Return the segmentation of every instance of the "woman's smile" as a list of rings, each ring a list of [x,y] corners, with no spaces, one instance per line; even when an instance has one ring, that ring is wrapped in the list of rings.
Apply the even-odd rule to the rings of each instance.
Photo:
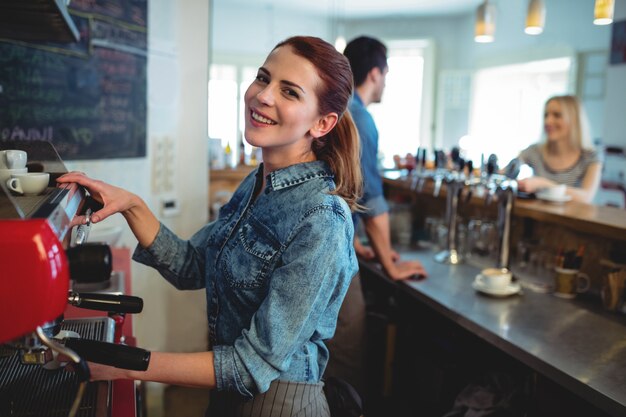
[[[260,127],[266,126],[269,125],[275,125],[278,123],[277,122],[273,120],[259,112],[255,109],[251,109],[250,112],[251,120],[252,118],[251,123]]]

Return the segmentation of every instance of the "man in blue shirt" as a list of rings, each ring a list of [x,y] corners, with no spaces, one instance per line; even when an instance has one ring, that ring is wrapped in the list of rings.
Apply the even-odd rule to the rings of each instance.
[[[350,62],[355,82],[355,92],[349,108],[360,135],[362,156],[361,160],[364,182],[364,193],[360,204],[366,207],[365,211],[354,216],[356,224],[360,219],[364,222],[365,230],[371,247],[362,245],[355,237],[355,249],[358,255],[366,259],[376,258],[381,264],[389,277],[395,281],[425,274],[422,264],[416,261],[401,262],[397,253],[392,248],[390,239],[389,208],[383,194],[382,179],[377,167],[378,145],[378,132],[373,118],[366,108],[370,103],[380,103],[385,86],[385,79],[388,71],[386,47],[378,40],[363,36],[351,41],[346,47],[344,54]]]
[[[343,53],[349,60],[354,77],[355,89],[349,108],[361,139],[361,163],[364,185],[362,198],[359,202],[367,210],[352,216],[356,226],[359,221],[363,221],[370,246],[365,246],[355,237],[354,244],[356,253],[363,259],[370,260],[377,259],[388,276],[395,281],[426,274],[422,264],[416,261],[400,261],[398,253],[394,251],[391,245],[389,218],[389,207],[384,197],[382,179],[377,166],[378,144],[378,132],[373,118],[366,108],[371,103],[380,103],[385,85],[385,78],[388,71],[386,47],[378,40],[363,36],[350,41]],[[327,344],[330,351],[329,363],[325,375],[342,378],[354,386],[364,399],[367,405],[365,360],[365,304],[358,273],[352,280],[340,310],[335,335]]]

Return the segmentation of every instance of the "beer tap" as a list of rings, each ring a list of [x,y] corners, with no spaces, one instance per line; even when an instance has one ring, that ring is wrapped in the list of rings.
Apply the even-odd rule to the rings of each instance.
[[[472,197],[474,192],[474,188],[475,188],[477,184],[480,184],[480,179],[476,179],[473,174],[473,161],[469,160],[464,164],[467,169],[467,174],[465,177],[465,183],[467,190],[465,200],[466,204],[470,201]]]
[[[456,265],[462,262],[462,257],[457,248],[457,237],[456,233],[458,216],[457,212],[458,208],[459,196],[465,185],[465,181],[462,175],[457,172],[451,172],[445,176],[446,190],[446,218],[448,225],[448,229],[447,248],[434,256],[437,262]]]
[[[498,189],[498,219],[497,223],[500,240],[497,268],[504,268],[509,269],[510,265],[510,250],[511,222],[515,199],[517,192],[517,181],[510,179],[506,179],[499,184]]]
[[[483,175],[483,182],[487,192],[485,199],[485,205],[489,205],[492,201],[497,189],[497,184],[496,179],[494,175],[495,169],[496,167],[494,162],[491,157],[490,157],[486,165],[486,176]]]
[[[421,192],[425,183],[426,179],[432,177],[433,174],[432,171],[426,169],[427,155],[427,151],[424,147],[422,150],[418,149],[418,168],[416,171],[416,175],[412,184],[412,189],[418,192]]]
[[[442,150],[437,150],[439,151],[435,151],[435,173],[433,178],[435,182],[433,194],[434,197],[438,197],[440,192],[441,186],[443,182],[446,177],[446,168],[447,160],[445,154]]]
[[[417,185],[422,174],[422,172],[424,168],[421,161],[420,157],[421,153],[421,147],[418,147],[416,154],[416,164],[415,168],[412,173],[411,189],[416,189]]]

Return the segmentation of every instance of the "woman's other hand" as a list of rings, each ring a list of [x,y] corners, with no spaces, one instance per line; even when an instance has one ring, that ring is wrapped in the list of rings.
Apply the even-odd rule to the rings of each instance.
[[[90,381],[109,381],[119,379],[131,379],[130,372],[127,370],[92,362],[88,362],[90,373]]]

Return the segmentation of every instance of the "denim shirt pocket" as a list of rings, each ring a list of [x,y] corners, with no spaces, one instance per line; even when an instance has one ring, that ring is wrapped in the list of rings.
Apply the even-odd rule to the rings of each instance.
[[[272,231],[253,216],[249,215],[236,231],[236,235],[228,242],[222,254],[219,267],[231,286],[235,288],[252,289],[263,286],[276,261],[277,255],[281,248],[281,244]]]

